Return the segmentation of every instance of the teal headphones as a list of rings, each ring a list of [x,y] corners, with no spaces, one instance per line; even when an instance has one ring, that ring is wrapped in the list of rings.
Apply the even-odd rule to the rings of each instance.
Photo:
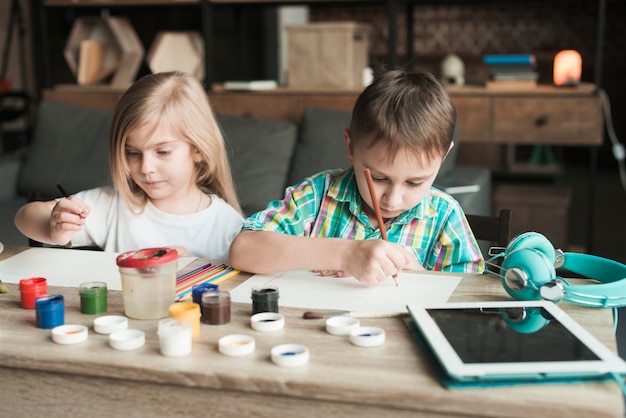
[[[626,306],[626,265],[606,258],[585,254],[564,252],[555,249],[546,237],[536,232],[526,232],[513,239],[507,246],[504,252],[491,259],[503,257],[500,274],[501,283],[509,295],[518,300],[535,300],[544,299],[556,302],[562,300],[583,306],[601,308],[613,308]],[[596,281],[601,284],[571,286],[565,279],[556,276],[556,268],[562,268],[571,272]]]

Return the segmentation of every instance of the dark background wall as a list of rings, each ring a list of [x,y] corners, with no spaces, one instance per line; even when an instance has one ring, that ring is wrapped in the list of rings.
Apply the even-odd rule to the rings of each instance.
[[[599,2],[592,0],[554,0],[506,1],[458,0],[454,1],[428,1],[415,3],[412,49],[417,65],[426,70],[439,72],[439,62],[449,53],[455,53],[465,61],[467,83],[482,84],[487,78],[487,70],[482,64],[482,55],[498,53],[532,53],[536,55],[541,82],[550,83],[553,55],[561,49],[577,49],[583,57],[583,81],[597,81],[596,67],[599,49],[597,41]],[[276,18],[274,5],[238,5],[226,4],[213,7],[213,33],[215,81],[241,79],[278,78]],[[601,84],[608,94],[615,114],[614,120],[617,136],[626,137],[626,121],[618,115],[626,104],[626,54],[621,50],[626,35],[626,3],[622,0],[606,0],[604,40],[601,51]],[[78,16],[100,14],[99,8],[46,7],[50,53],[48,57],[41,57],[38,7],[33,7],[35,69],[40,69],[49,61],[52,83],[71,83],[75,81],[63,57],[63,50],[74,20]],[[370,61],[372,65],[388,63],[388,25],[386,3],[332,2],[310,6],[310,21],[333,21],[350,20],[367,23],[372,27]],[[198,5],[175,5],[168,6],[113,7],[106,9],[111,15],[128,16],[147,50],[159,30],[201,30],[201,18]],[[398,64],[406,62],[407,50],[406,3],[398,2],[397,39]],[[587,160],[587,149],[570,149],[569,158]],[[610,162],[612,157],[606,145],[600,152],[601,161]],[[150,72],[145,62],[140,69],[138,76]],[[42,81],[39,75],[37,84],[41,87]]]

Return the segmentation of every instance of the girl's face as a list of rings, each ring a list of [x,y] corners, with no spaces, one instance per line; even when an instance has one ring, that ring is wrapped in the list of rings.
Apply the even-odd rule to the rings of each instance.
[[[361,144],[352,148],[350,143],[349,130],[344,130],[344,136],[349,160],[354,167],[357,186],[363,202],[365,211],[373,225],[377,225],[374,208],[364,172],[364,168],[370,168],[375,190],[383,219],[389,219],[394,218],[416,206],[426,195],[434,181],[443,161],[443,156],[429,161],[421,161],[413,153],[401,151],[390,160],[386,156],[385,146],[382,142],[372,147]]]
[[[201,192],[195,183],[195,161],[199,161],[200,155],[189,143],[173,134],[166,126],[159,126],[152,132],[152,126],[144,125],[129,135],[126,144],[125,153],[132,179],[148,196],[151,202],[161,211],[173,214],[184,214],[196,212]]]

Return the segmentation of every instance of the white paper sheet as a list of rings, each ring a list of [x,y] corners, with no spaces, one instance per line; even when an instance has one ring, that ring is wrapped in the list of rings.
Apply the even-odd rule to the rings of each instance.
[[[92,281],[101,281],[106,283],[109,290],[121,290],[121,280],[116,260],[118,253],[97,251],[47,248],[31,248],[0,262],[0,279],[5,282],[18,284],[21,279],[33,277],[46,277],[48,286],[56,286],[77,287],[82,283]],[[178,265],[179,269],[196,259],[192,257],[179,259]]]
[[[353,278],[322,277],[310,271],[294,271],[266,275],[256,274],[230,292],[232,302],[251,303],[251,288],[272,285],[279,287],[279,306],[285,306],[305,308],[370,312],[405,312],[407,303],[445,303],[461,281],[462,276],[452,275],[405,272],[398,275],[398,288],[391,279],[371,287],[366,287]]]

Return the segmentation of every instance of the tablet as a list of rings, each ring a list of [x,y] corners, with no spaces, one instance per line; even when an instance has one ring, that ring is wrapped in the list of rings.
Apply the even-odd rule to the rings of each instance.
[[[419,333],[448,378],[460,382],[485,382],[502,380],[513,381],[517,380],[584,379],[596,377],[607,377],[611,373],[626,374],[626,363],[588,332],[555,304],[547,301],[506,301],[502,302],[482,302],[452,303],[432,305],[412,304],[407,307]]]

